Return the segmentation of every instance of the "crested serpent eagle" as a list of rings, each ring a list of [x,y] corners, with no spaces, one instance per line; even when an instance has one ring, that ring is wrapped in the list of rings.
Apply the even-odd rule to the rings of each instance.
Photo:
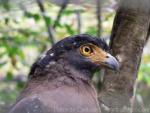
[[[45,55],[37,60],[33,65],[31,69],[27,83],[17,100],[8,113],[100,113],[100,109],[97,98],[97,94],[91,82],[91,79],[94,73],[101,68],[109,68],[113,70],[118,70],[119,66],[118,62],[113,56],[108,53],[108,47],[106,43],[101,39],[84,34],[80,34],[82,35],[77,35],[68,37],[60,41],[54,45],[51,49],[47,51]]]

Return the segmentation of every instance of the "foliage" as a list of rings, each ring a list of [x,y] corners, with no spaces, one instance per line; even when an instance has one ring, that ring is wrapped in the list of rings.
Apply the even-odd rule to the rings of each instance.
[[[138,80],[141,81],[146,84],[150,86],[150,61],[149,63],[150,59],[150,56],[148,55],[149,56],[145,56],[143,60],[143,63],[142,63],[139,71]]]

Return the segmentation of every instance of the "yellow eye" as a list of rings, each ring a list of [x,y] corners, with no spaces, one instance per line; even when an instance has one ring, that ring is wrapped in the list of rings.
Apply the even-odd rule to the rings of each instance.
[[[82,55],[87,56],[92,55],[90,54],[94,52],[93,51],[92,47],[89,46],[89,45],[85,45],[80,47],[80,51]]]

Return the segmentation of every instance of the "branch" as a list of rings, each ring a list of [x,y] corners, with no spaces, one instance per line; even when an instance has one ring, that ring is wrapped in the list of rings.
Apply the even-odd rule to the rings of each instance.
[[[57,25],[60,20],[63,13],[67,6],[69,2],[69,0],[63,0],[63,3],[59,11],[56,19],[54,23],[53,28],[55,29]]]
[[[75,10],[75,11],[77,18],[77,28],[78,34],[81,34],[81,17],[80,10]]]
[[[50,40],[52,45],[55,43],[55,38],[53,32],[53,28],[49,25],[47,24],[46,19],[45,12],[46,12],[43,4],[43,0],[37,0],[37,3],[39,7],[43,17],[45,24],[46,25],[49,37]]]
[[[100,37],[101,35],[101,27],[102,29],[101,24],[101,0],[97,0],[96,5],[97,7],[96,8],[97,22],[97,36]]]

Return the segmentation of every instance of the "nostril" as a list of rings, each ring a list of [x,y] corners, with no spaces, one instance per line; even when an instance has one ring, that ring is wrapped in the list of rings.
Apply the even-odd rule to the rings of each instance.
[[[109,58],[109,56],[106,56],[106,58]]]

